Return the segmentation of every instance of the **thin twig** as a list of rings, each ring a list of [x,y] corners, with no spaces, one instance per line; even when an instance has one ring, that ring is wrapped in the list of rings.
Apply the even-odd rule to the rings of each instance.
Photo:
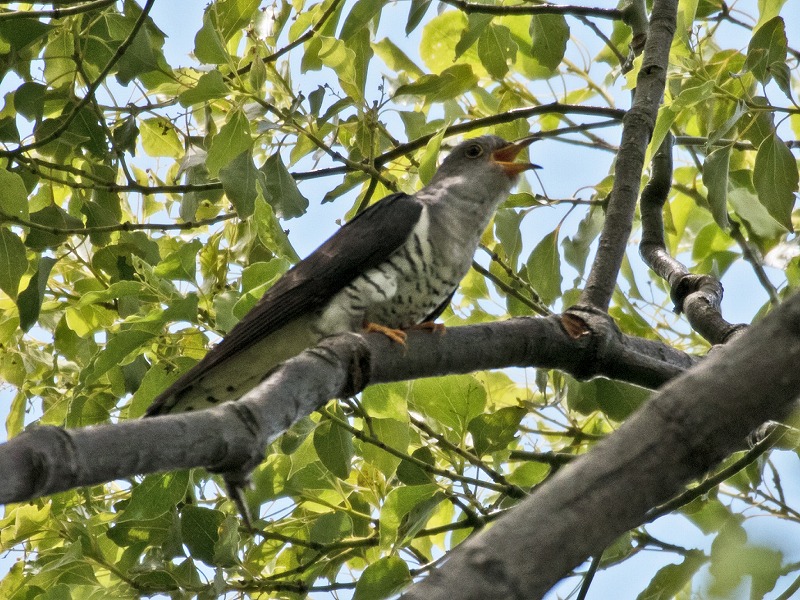
[[[576,16],[585,16],[613,20],[623,20],[623,11],[616,9],[608,9],[592,7],[563,5],[541,4],[530,6],[502,6],[470,3],[463,0],[440,0],[445,4],[455,7],[468,14],[475,13],[498,15],[539,15],[550,14]]]
[[[74,15],[97,9],[101,9],[116,3],[116,0],[93,0],[83,4],[79,4],[64,8],[54,8],[50,10],[24,10],[4,12],[0,13],[0,22],[19,19],[58,18]]]
[[[127,222],[111,225],[101,225],[89,227],[65,228],[56,227],[33,222],[14,215],[8,215],[0,212],[0,223],[11,223],[21,226],[57,235],[87,235],[95,233],[122,231],[151,230],[159,231],[176,230],[189,230],[210,225],[237,217],[237,213],[225,213],[206,219],[181,223],[135,223]]]

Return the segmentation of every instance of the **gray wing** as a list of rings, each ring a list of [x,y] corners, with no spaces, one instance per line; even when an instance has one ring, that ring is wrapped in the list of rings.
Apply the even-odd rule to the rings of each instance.
[[[157,397],[146,411],[145,416],[155,416],[168,409],[167,400],[193,384],[208,370],[230,359],[298,317],[321,308],[338,292],[360,274],[380,264],[406,242],[418,220],[422,209],[422,204],[412,196],[400,192],[386,197],[365,210],[346,224],[309,256],[298,263],[273,285],[259,301],[225,337],[199,362]]]

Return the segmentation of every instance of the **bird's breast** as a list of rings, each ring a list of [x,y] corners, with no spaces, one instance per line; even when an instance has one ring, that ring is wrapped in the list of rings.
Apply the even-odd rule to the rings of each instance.
[[[322,334],[327,335],[360,329],[366,321],[394,328],[408,328],[421,322],[431,315],[451,294],[465,274],[470,263],[454,259],[456,255],[447,245],[439,244],[426,206],[407,241],[377,266],[356,277],[331,300],[322,313],[318,322]]]

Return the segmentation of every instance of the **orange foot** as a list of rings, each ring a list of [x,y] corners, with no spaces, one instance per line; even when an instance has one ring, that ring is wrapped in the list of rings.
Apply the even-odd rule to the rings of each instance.
[[[388,338],[397,343],[404,346],[406,341],[407,335],[404,331],[397,329],[393,329],[385,326],[370,322],[365,324],[364,330],[368,332],[377,332],[386,335]]]
[[[446,333],[446,328],[444,324],[438,323],[431,321],[426,321],[413,326],[410,329],[426,330],[431,332],[440,333]]]

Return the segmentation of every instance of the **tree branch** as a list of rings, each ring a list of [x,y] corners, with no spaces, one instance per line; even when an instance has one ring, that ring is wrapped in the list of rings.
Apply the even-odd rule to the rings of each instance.
[[[522,5],[502,6],[470,3],[463,0],[439,0],[443,3],[455,7],[467,14],[476,13],[495,15],[540,15],[549,14],[590,17],[614,20],[622,20],[624,15],[622,10],[568,5],[539,4],[535,5]]]
[[[636,203],[638,196],[646,149],[651,137],[665,85],[670,49],[676,26],[677,0],[663,0],[654,3],[642,66],[638,75],[636,91],[632,107],[624,117],[621,143],[615,166],[614,183],[596,255],[579,303],[603,310],[608,309],[631,230]]]
[[[684,311],[692,328],[713,344],[724,343],[747,326],[731,324],[723,318],[720,309],[724,289],[718,279],[712,276],[694,274],[667,252],[664,240],[662,211],[670,190],[672,177],[672,136],[668,133],[653,159],[651,178],[641,195],[642,238],[640,244],[640,254],[647,265],[668,283],[676,314]]]
[[[648,521],[649,510],[674,496],[686,482],[700,476],[743,443],[748,433],[765,421],[783,419],[796,405],[800,387],[800,294],[796,294],[761,321],[682,376],[669,383],[623,425],[586,454],[567,465],[493,525],[451,551],[446,564],[403,595],[404,600],[482,599],[487,598],[540,598],[572,568],[601,551],[621,534]]]
[[[247,472],[262,461],[266,446],[296,421],[317,409],[333,397],[347,397],[371,384],[514,366],[533,366],[562,369],[578,377],[601,375],[654,388],[693,365],[693,358],[658,342],[629,337],[607,327],[608,338],[597,344],[597,338],[572,339],[564,332],[557,317],[543,318],[516,318],[508,321],[448,329],[444,334],[410,331],[406,346],[401,348],[380,334],[363,335],[347,334],[328,339],[283,364],[257,388],[238,401],[197,412],[69,430],[56,427],[33,427],[0,447],[0,503],[20,501],[76,487],[91,485],[137,474],[201,466],[220,472]],[[605,331],[600,324],[593,324],[593,331]]]
[[[23,10],[4,12],[0,13],[0,22],[21,19],[51,18],[55,19],[91,11],[91,10],[100,9],[116,3],[116,0],[94,0],[73,6],[62,8],[54,8],[50,10]]]

